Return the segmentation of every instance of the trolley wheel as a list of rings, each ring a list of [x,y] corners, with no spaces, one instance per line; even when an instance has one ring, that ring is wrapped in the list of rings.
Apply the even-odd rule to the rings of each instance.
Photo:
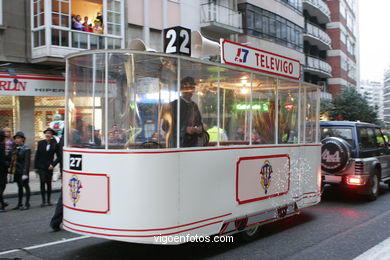
[[[254,225],[256,226],[247,229],[241,232],[240,231],[241,237],[242,239],[247,242],[253,241],[256,238],[260,231],[260,225]]]

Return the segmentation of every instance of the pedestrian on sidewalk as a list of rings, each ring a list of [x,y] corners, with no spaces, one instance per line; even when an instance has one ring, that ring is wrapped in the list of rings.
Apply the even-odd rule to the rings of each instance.
[[[17,206],[12,209],[28,210],[30,207],[30,194],[29,179],[29,175],[31,156],[31,151],[29,147],[25,143],[25,136],[22,131],[18,131],[14,136],[15,144],[11,152],[10,173],[14,175],[14,180],[18,186],[18,202]],[[26,199],[23,207],[22,201],[24,193],[23,188],[26,192]]]
[[[6,160],[5,143],[5,135],[4,131],[0,130],[0,212],[4,212],[5,211],[5,207],[9,205],[8,204],[4,202],[3,195],[4,192],[6,187],[7,181],[7,164]]]
[[[50,222],[50,227],[52,228],[54,232],[61,231],[60,226],[63,220],[63,205],[62,194],[62,190],[61,190],[58,201],[57,202],[54,214]],[[58,155],[55,161],[54,162],[54,166],[58,164],[59,162],[60,173],[62,178],[63,166],[63,153],[64,139],[64,135],[62,135],[60,141],[58,145]]]
[[[11,128],[7,127],[4,127],[3,129],[5,136],[5,147],[6,157],[8,157],[9,156],[12,149],[14,145],[14,141],[12,137],[12,132]],[[7,172],[8,174],[8,183],[13,183],[13,175]]]
[[[45,139],[38,142],[37,149],[35,156],[34,166],[36,170],[39,175],[40,181],[40,188],[42,199],[41,208],[47,205],[50,206],[52,205],[51,201],[52,183],[53,172],[54,164],[54,157],[57,153],[57,157],[59,157],[58,152],[57,141],[52,137],[57,134],[52,128],[48,128],[43,132],[45,135]],[[47,190],[45,189],[47,185]]]

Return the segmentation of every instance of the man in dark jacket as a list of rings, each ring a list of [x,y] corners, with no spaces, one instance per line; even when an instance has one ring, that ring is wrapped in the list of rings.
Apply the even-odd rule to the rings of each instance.
[[[35,160],[34,167],[37,171],[39,175],[40,179],[40,189],[42,198],[42,202],[41,207],[48,205],[52,205],[51,201],[52,181],[54,164],[54,155],[58,153],[57,143],[53,136],[57,133],[53,129],[48,128],[43,132],[45,135],[45,139],[38,142],[37,149],[35,156]],[[47,186],[47,198],[46,195],[46,191],[45,186]]]
[[[179,133],[180,147],[191,147],[198,146],[197,140],[199,136],[204,132],[200,111],[196,103],[191,100],[192,97],[195,91],[196,84],[195,80],[191,77],[187,76],[181,80],[181,85],[180,92],[181,90],[180,105],[180,131]],[[167,111],[165,111],[163,116],[164,120],[162,126],[163,130],[167,133],[168,139],[169,147],[176,147],[177,133],[176,134],[177,116],[177,112],[178,100],[174,100],[168,104]]]
[[[63,209],[62,192],[60,192],[59,198],[56,206],[54,214],[50,222],[50,227],[56,232],[61,230],[60,227],[61,224],[63,219]],[[54,166],[56,166],[59,162],[61,176],[62,175],[63,169],[63,153],[64,139],[64,135],[62,135],[58,145],[58,154],[57,158],[54,162]]]
[[[18,186],[18,202],[17,206],[12,209],[17,209],[26,210],[30,208],[30,204],[29,202],[30,198],[29,175],[31,155],[31,151],[27,145],[25,145],[25,136],[23,132],[19,131],[14,136],[15,144],[11,152],[11,157],[10,168],[9,172],[14,175],[14,180]],[[23,187],[26,192],[26,199],[24,207],[22,201],[24,193],[23,192]]]
[[[9,205],[8,204],[4,202],[3,195],[4,191],[6,187],[7,179],[7,165],[6,161],[5,144],[5,135],[4,131],[0,130],[0,212],[4,212],[5,211],[5,207]]]

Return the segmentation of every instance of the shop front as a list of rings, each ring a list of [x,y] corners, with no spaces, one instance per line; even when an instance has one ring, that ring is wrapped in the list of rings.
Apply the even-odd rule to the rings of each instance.
[[[44,137],[43,132],[47,127],[58,127],[59,124],[54,124],[55,121],[62,121],[64,118],[64,92],[65,80],[62,76],[35,74],[23,74],[11,75],[7,73],[0,73],[0,128],[9,127],[13,133],[20,130],[25,132],[27,138],[26,142],[30,147],[35,148],[36,142]]]

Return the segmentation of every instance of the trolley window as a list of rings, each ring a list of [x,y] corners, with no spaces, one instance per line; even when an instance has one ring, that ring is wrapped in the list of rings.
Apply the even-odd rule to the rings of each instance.
[[[317,133],[318,89],[301,82],[272,77],[256,72],[175,56],[125,51],[78,54],[68,59],[67,101],[68,115],[67,145],[74,147],[102,149],[171,149],[189,147],[224,146],[242,145],[314,143],[318,141]]]

